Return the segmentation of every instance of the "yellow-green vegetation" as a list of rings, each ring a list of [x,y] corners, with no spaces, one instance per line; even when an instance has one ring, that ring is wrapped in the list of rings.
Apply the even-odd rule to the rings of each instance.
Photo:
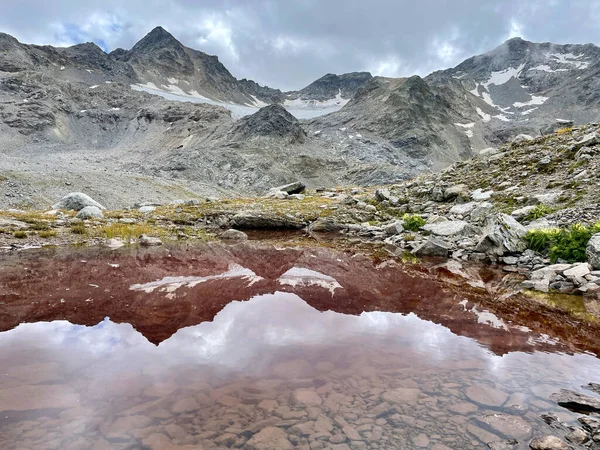
[[[110,239],[115,238],[120,238],[126,240],[133,238],[136,238],[143,234],[154,236],[160,236],[166,234],[166,230],[164,229],[147,224],[135,224],[113,223],[102,226],[98,229],[94,230],[94,234]]]
[[[28,236],[26,232],[24,231],[15,231],[13,234],[14,237],[18,239],[23,239],[27,237]]]
[[[38,234],[39,237],[44,238],[49,238],[56,237],[58,233],[56,232],[58,231],[50,230],[46,230],[44,231],[40,231]]]
[[[543,204],[538,204],[525,218],[526,221],[530,221],[539,219],[554,212],[554,209],[548,206]]]
[[[558,129],[556,132],[556,134],[560,135],[572,133],[573,129],[572,127],[563,127],[565,128]]]
[[[87,230],[84,224],[75,224],[71,226],[71,233],[80,235],[84,235],[87,234]]]
[[[427,223],[425,219],[423,219],[420,215],[416,214],[411,215],[406,213],[403,217],[403,224],[404,228],[410,231],[416,232],[420,231],[418,230]]]
[[[570,262],[579,262],[586,261],[586,247],[593,234],[600,233],[600,221],[594,225],[589,227],[580,224],[576,224],[566,229],[546,229],[529,231],[525,237],[529,248],[541,253],[547,253],[553,263],[560,259]]]

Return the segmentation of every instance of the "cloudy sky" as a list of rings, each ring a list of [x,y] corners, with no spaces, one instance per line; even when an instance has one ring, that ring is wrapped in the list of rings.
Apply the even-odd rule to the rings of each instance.
[[[259,0],[45,0],[3,0],[0,17],[0,31],[9,33],[23,42],[64,46],[92,40],[108,51],[118,47],[129,48],[157,25],[161,25],[186,45],[217,56],[237,78],[247,78],[281,89],[299,89],[325,74],[367,70],[385,76],[425,75],[434,70],[453,66],[470,56],[490,50],[510,37],[519,36],[532,41],[562,43],[600,43],[600,0]]]

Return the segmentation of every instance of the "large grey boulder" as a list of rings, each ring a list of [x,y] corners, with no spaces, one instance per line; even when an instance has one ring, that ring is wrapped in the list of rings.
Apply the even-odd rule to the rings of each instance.
[[[460,184],[452,186],[445,189],[444,193],[444,197],[443,197],[445,201],[449,201],[455,199],[459,197],[464,199],[469,198],[468,187],[464,184]]]
[[[527,232],[526,228],[518,222],[512,217],[506,214],[498,213],[488,218],[485,223],[483,233],[476,248],[476,252],[486,253],[488,255],[502,256],[507,253],[523,252],[527,247],[524,237]]]
[[[532,206],[526,206],[512,211],[511,216],[515,218],[516,220],[520,220],[524,219],[532,212],[536,209],[536,206],[530,205]]]
[[[284,216],[280,216],[273,213],[260,212],[256,211],[241,211],[233,216],[231,220],[231,225],[238,229],[269,229],[273,230],[278,229],[299,229],[304,228],[305,224],[301,221],[292,217]]]
[[[79,211],[88,206],[94,206],[102,210],[107,209],[89,196],[83,193],[77,192],[73,192],[75,193],[70,193],[64,196],[59,202],[52,206],[53,209],[57,209]]]
[[[306,185],[299,181],[297,181],[292,183],[270,189],[268,193],[275,192],[284,192],[288,194],[298,194],[302,192],[306,189]]]
[[[95,206],[87,206],[80,210],[76,216],[76,218],[84,220],[91,219],[99,219],[104,217],[102,212],[101,209]]]
[[[234,229],[230,229],[221,234],[221,239],[228,240],[248,240],[248,235],[245,233],[241,231]]]
[[[474,233],[474,228],[468,223],[464,221],[460,220],[454,221],[447,221],[436,223],[432,223],[424,225],[422,229],[431,233],[438,236],[443,236],[447,237],[454,236],[462,236]]]
[[[412,251],[413,254],[417,256],[440,256],[447,257],[449,253],[452,249],[452,247],[449,243],[438,237],[434,236],[429,236],[427,240]]]
[[[588,262],[594,270],[600,270],[600,233],[593,235],[588,243],[586,250],[586,254]]]

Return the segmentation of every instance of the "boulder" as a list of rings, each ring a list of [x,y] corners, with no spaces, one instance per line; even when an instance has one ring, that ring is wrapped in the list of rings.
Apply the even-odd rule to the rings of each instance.
[[[52,206],[53,209],[57,209],[79,211],[88,206],[94,206],[102,210],[107,209],[89,196],[83,193],[77,192],[73,192],[75,193],[70,193],[63,197],[59,202]]]
[[[230,223],[237,229],[291,229],[302,229],[305,225],[303,222],[295,218],[287,216],[282,216],[270,213],[264,213],[256,211],[241,211],[233,216]]]
[[[493,204],[489,202],[482,202],[476,207],[471,211],[470,218],[471,222],[481,222],[485,220],[493,207]]]
[[[555,122],[544,127],[540,130],[542,135],[547,135],[554,134],[558,130],[565,128],[571,128],[574,124],[574,120],[556,119]]]
[[[474,233],[474,228],[468,223],[464,221],[460,220],[455,221],[448,221],[436,223],[430,223],[423,226],[422,229],[431,233],[438,236],[462,236]]]
[[[485,223],[483,234],[476,247],[476,251],[490,255],[502,256],[507,253],[515,253],[524,251],[527,247],[524,237],[528,231],[523,226],[512,217],[506,214],[498,213],[488,218]]]
[[[440,256],[447,257],[449,253],[452,249],[451,245],[442,239],[435,236],[429,236],[427,240],[412,251],[413,254],[420,257],[423,256]]]
[[[228,240],[247,240],[249,236],[245,233],[241,231],[234,229],[230,229],[221,234],[221,239]]]
[[[567,444],[557,437],[553,436],[546,436],[533,439],[530,444],[530,450],[569,450],[570,447]]]
[[[574,412],[587,414],[590,413],[600,413],[600,399],[587,396],[571,390],[561,389],[560,392],[551,395],[550,399],[554,401],[559,405]]]
[[[518,134],[512,141],[512,143],[518,145],[522,144],[522,143],[530,141],[534,139],[532,136],[525,134]]]
[[[390,224],[386,225],[383,229],[386,235],[388,236],[392,236],[400,234],[405,230],[401,221],[395,221]]]
[[[147,247],[154,246],[158,246],[162,245],[162,241],[159,238],[155,237],[150,237],[144,234],[140,236],[138,240],[140,245],[143,246]]]
[[[297,194],[301,193],[306,189],[306,185],[299,181],[297,181],[292,183],[270,189],[269,192],[284,192],[288,194]]]
[[[536,204],[553,205],[557,203],[560,197],[563,193],[563,191],[556,192],[552,192],[541,194],[534,195],[532,199],[532,203]]]
[[[490,199],[494,191],[493,190],[485,191],[482,189],[478,189],[470,193],[470,195],[472,200],[477,201],[482,201]]]
[[[347,228],[347,227],[333,220],[329,219],[320,218],[310,224],[308,228],[309,232],[335,232],[343,230]]]
[[[469,214],[480,204],[476,202],[468,202],[470,203],[458,204],[454,206],[450,209],[449,214],[453,215],[457,215],[466,216]]]
[[[380,188],[382,189],[377,189],[375,192],[375,196],[376,200],[380,202],[387,201],[394,205],[398,203],[399,199],[391,194],[389,190],[384,188]]]
[[[598,234],[594,234],[589,241],[586,250],[586,254],[588,262],[594,270],[600,270],[600,233]]]
[[[491,156],[499,153],[499,150],[496,148],[490,147],[482,150],[478,153],[482,156]]]
[[[287,433],[280,428],[274,427],[265,427],[253,436],[245,445],[249,450],[292,450],[294,447],[288,439]]]
[[[586,135],[579,141],[573,145],[573,149],[574,151],[578,150],[583,147],[589,147],[597,144],[600,142],[598,134],[595,132],[593,132]]]
[[[80,210],[76,216],[76,218],[83,220],[92,219],[100,219],[104,217],[102,212],[101,209],[95,206],[87,206]]]
[[[469,198],[468,189],[467,185],[462,184],[458,184],[445,189],[443,199],[447,201],[453,200],[459,197],[465,199]]]
[[[153,212],[157,209],[155,208],[157,207],[148,205],[149,206],[143,206],[139,208],[139,212],[146,214]]]
[[[525,207],[517,209],[513,211],[512,210],[511,216],[515,218],[517,221],[525,219],[528,215],[536,209],[536,206],[525,206]]]

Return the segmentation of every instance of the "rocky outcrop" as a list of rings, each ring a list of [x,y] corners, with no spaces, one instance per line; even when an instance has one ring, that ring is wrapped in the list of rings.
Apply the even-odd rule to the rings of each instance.
[[[90,206],[95,207],[101,210],[107,209],[86,194],[78,192],[74,192],[66,195],[57,203],[53,205],[53,209],[58,209],[78,211]]]
[[[527,232],[525,228],[511,216],[504,214],[496,214],[488,219],[485,224],[482,236],[475,250],[489,255],[502,256],[508,253],[515,253],[524,251],[527,247],[527,243],[523,239]]]
[[[600,234],[593,235],[588,243],[586,250],[586,255],[588,259],[589,264],[591,265],[594,270],[600,270]]]

